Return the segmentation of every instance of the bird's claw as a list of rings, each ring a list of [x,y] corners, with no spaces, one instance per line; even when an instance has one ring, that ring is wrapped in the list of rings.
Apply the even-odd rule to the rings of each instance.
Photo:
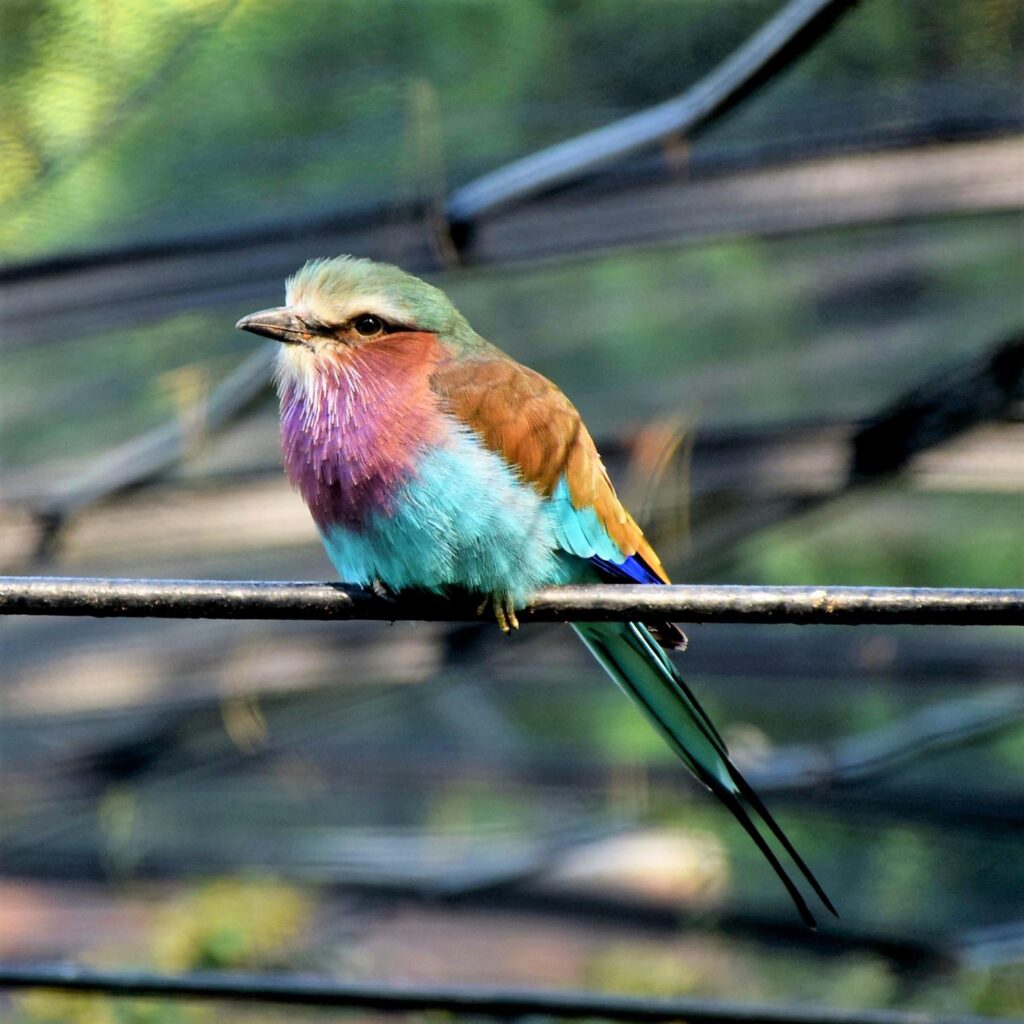
[[[498,593],[486,597],[477,610],[477,615],[482,615],[490,608],[494,615],[498,625],[502,632],[507,635],[521,627],[516,614],[516,609],[509,595]]]
[[[370,588],[377,597],[388,599],[394,596],[393,591],[378,577],[374,577],[370,583]]]
[[[520,629],[520,624],[516,614],[515,608],[509,600],[506,598],[500,601],[495,601],[495,613],[499,627],[507,636],[511,631]]]

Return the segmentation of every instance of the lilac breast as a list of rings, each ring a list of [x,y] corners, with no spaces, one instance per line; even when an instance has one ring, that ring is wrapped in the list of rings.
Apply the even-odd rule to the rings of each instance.
[[[426,372],[410,375],[408,361],[401,365],[361,365],[357,374],[328,369],[307,388],[286,380],[281,387],[282,451],[288,476],[301,493],[320,529],[338,525],[358,530],[372,514],[392,515],[404,485],[415,475],[418,460],[427,446],[440,440],[444,426],[429,393]]]

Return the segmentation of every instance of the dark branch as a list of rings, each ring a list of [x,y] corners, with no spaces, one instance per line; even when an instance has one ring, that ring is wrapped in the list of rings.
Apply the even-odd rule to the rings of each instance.
[[[779,748],[765,764],[747,771],[748,776],[760,792],[813,789],[840,784],[860,783],[889,774],[895,769],[930,753],[973,744],[1005,730],[1015,728],[1024,716],[1024,691],[1016,685],[974,697],[938,702],[879,729],[844,737],[828,745],[803,745]]]
[[[141,972],[102,971],[70,966],[0,967],[0,987],[11,989],[45,988],[112,995],[265,1002],[274,1004],[341,1007],[391,1013],[438,1011],[500,1019],[519,1018],[534,1015],[567,1019],[590,1018],[655,1023],[683,1020],[698,1024],[935,1024],[1001,1024],[999,1018],[937,1015],[920,1011],[861,1010],[787,1005],[772,1006],[694,999],[653,1000],[588,992],[393,985],[368,982],[350,982],[263,974],[203,973],[181,976],[170,976]]]
[[[86,505],[105,499],[159,477],[177,464],[212,433],[230,422],[268,390],[270,374],[278,346],[269,344],[259,348],[235,367],[206,399],[195,404],[177,418],[110,449],[77,474],[39,498],[37,508],[42,515],[67,515]]]
[[[909,468],[913,459],[982,424],[1007,417],[1024,396],[1024,332],[1017,330],[979,355],[974,355],[918,382],[869,419],[857,425],[848,441],[841,437],[836,440],[849,448],[846,477],[819,494],[778,495],[761,502],[741,502],[731,517],[717,522],[707,536],[702,536],[698,551],[686,563],[687,574],[701,576],[721,568],[722,562],[735,552],[737,541],[818,510],[867,486],[878,484]],[[745,481],[738,489],[745,493],[749,488]]]
[[[519,159],[454,191],[446,204],[446,213],[455,224],[464,224],[508,204],[534,196],[560,184],[577,179],[605,165],[673,136],[690,136],[723,115],[811,48],[857,0],[792,0],[707,75],[680,96],[584,134]]]
[[[853,438],[850,485],[872,482],[902,470],[914,456],[933,448],[977,425],[1005,415],[1014,404],[1024,398],[1024,332],[1018,331],[994,348],[923,382],[904,394],[862,427]]]
[[[743,622],[821,624],[1024,625],[1024,590],[834,587],[810,587],[593,585],[543,588],[535,592],[519,616],[523,622],[671,620],[685,622]],[[203,581],[44,577],[0,577],[0,614],[178,618],[480,621],[479,597],[461,594],[449,598],[412,592],[397,598],[381,597],[369,589],[317,582]]]

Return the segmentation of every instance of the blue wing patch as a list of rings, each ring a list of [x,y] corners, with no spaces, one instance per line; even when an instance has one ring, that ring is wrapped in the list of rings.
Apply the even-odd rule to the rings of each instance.
[[[594,555],[590,560],[602,575],[610,577],[609,581],[632,582],[643,584],[663,584],[663,580],[656,575],[638,556],[634,555],[617,564]]]

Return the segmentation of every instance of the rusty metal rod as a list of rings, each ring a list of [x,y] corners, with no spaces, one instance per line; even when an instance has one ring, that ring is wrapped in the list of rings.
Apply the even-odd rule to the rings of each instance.
[[[1024,589],[987,589],[860,587],[785,587],[718,585],[643,586],[639,585],[589,585],[543,588],[535,592],[519,615],[521,622],[667,620],[687,623],[726,622],[819,624],[1024,625]],[[257,619],[493,621],[487,612],[479,612],[479,596],[460,594],[449,597],[412,591],[396,597],[380,597],[369,589],[325,582],[174,580],[43,577],[0,577],[0,614],[178,618]]]

